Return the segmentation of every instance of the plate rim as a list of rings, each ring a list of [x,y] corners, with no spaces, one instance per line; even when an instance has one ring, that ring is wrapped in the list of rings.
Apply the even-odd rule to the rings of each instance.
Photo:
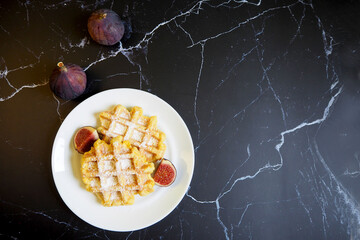
[[[185,122],[179,113],[167,102],[161,98],[156,95],[146,91],[138,89],[132,88],[113,88],[115,89],[110,89],[99,92],[87,98],[80,103],[71,110],[63,120],[58,129],[55,136],[52,144],[51,161],[51,171],[53,180],[57,191],[61,199],[70,210],[74,214],[82,220],[92,226],[102,229],[110,231],[119,232],[123,232],[134,231],[144,229],[153,225],[159,222],[169,215],[172,211],[173,212],[183,199],[189,188],[192,180],[195,166],[195,152],[193,143],[190,131]],[[101,94],[105,94],[111,92],[116,92],[118,91],[131,91],[136,92],[147,95],[158,100],[162,102],[169,107],[169,108],[176,116],[184,126],[186,131],[185,132],[189,140],[192,149],[190,157],[191,157],[191,170],[190,175],[187,179],[186,184],[186,189],[177,200],[173,207],[170,207],[168,211],[159,218],[153,222],[145,226],[139,227],[134,228],[126,230],[121,229],[117,229],[110,227],[98,226],[86,220],[84,216],[81,216],[72,208],[71,203],[64,199],[58,185],[59,183],[59,179],[56,179],[56,173],[54,165],[55,160],[54,155],[56,145],[55,144],[61,133],[60,131],[65,121],[69,116],[72,112],[79,108],[87,102]]]

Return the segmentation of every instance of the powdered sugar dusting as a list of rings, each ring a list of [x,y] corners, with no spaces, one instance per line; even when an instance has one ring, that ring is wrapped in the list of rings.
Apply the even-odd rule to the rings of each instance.
[[[109,171],[113,169],[113,163],[109,161],[105,161],[104,164],[104,169],[102,170],[106,171]]]
[[[126,112],[121,112],[120,117],[128,120],[130,119],[130,114]]]
[[[140,119],[139,117],[138,124],[145,126],[146,125],[146,121],[142,116]]]
[[[94,188],[100,187],[100,183],[98,178],[94,178],[92,179],[91,180],[90,185],[93,189]]]
[[[120,192],[112,192],[111,196],[110,194],[110,199],[112,200],[116,200],[120,199]]]
[[[134,130],[133,134],[132,139],[135,140],[139,142],[141,142],[144,134],[142,132]]]
[[[111,187],[116,185],[117,183],[117,181],[115,177],[104,177],[106,178],[102,178],[102,188],[106,190],[107,189],[111,188]]]
[[[149,146],[156,146],[158,144],[158,140],[152,137],[151,137],[148,143]]]
[[[117,169],[122,169],[120,170],[128,169],[132,167],[131,159],[121,159],[121,160],[117,162]]]
[[[127,175],[125,176],[126,182],[126,184],[132,184],[136,182],[136,176],[133,174],[129,175]]]
[[[127,127],[126,126],[122,124],[116,123],[115,127],[114,132],[120,135],[123,135],[126,131]]]

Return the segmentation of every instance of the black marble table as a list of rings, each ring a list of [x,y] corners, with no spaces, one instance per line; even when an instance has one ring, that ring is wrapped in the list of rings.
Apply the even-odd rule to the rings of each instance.
[[[360,239],[360,70],[360,3],[356,1],[281,1],[277,0],[179,1],[81,1],[19,1],[0,1],[0,179],[1,239],[267,239]],[[189,189],[180,204],[163,220],[145,229],[129,232],[112,232],[93,227],[76,216],[63,202],[55,186],[51,170],[52,145],[59,127],[68,114],[80,103],[96,93],[113,88],[131,88],[144,90],[158,96],[170,104],[181,115],[191,132],[195,151],[195,169]],[[132,32],[128,39],[111,47],[101,46],[92,41],[87,31],[86,23],[90,13],[99,8],[111,8],[130,24]],[[53,94],[49,87],[49,76],[58,61],[77,64],[85,70],[88,80],[86,92],[75,100],[63,100]]]

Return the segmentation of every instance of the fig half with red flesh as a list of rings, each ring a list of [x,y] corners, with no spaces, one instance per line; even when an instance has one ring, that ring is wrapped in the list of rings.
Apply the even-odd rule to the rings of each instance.
[[[88,31],[92,39],[96,42],[102,45],[106,45],[108,46],[113,45],[117,43],[121,40],[123,36],[125,31],[125,27],[118,14],[113,11],[109,9],[101,9],[92,13],[88,20],[87,27],[88,27]]]
[[[175,179],[177,174],[175,166],[168,160],[166,159],[162,159],[157,168],[154,174],[154,176],[153,178],[156,184],[160,186],[166,187],[171,185],[174,181]]]
[[[97,131],[95,128],[86,126],[88,127],[83,127],[79,129],[76,133],[74,137],[74,144],[75,148],[78,152],[82,154],[89,151],[93,145],[95,141],[99,139],[99,136]]]

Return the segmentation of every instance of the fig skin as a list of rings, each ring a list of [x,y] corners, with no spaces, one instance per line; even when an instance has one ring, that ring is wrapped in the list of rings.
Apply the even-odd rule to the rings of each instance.
[[[92,39],[99,44],[104,45],[110,46],[115,44],[119,42],[122,38],[125,32],[125,28],[123,23],[117,13],[109,9],[101,9],[92,13],[88,20],[87,27],[88,27],[88,31]]]
[[[92,127],[87,126],[79,129],[76,133],[74,137],[74,144],[75,148],[78,152],[82,154],[89,151],[93,145],[95,141],[99,139],[99,137],[98,133],[96,129]]]
[[[175,181],[177,173],[175,166],[168,160],[163,158],[160,162],[156,170],[155,171],[153,179],[154,179],[156,185],[163,187],[165,187],[169,186]]]
[[[73,64],[66,64],[66,65],[61,62],[59,62],[56,67],[51,74],[49,84],[52,91],[59,97],[63,99],[68,100],[73,99],[81,95],[85,91],[87,80],[86,75],[82,68],[77,65]]]

